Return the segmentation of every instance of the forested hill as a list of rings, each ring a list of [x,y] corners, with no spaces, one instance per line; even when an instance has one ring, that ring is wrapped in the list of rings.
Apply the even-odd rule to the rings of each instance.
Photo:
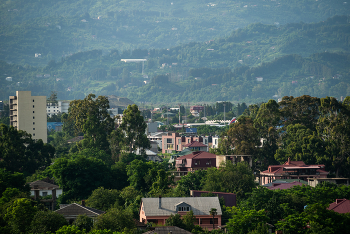
[[[202,42],[230,35],[233,30],[243,28],[252,23],[259,23],[279,26],[285,24],[302,22],[307,23],[323,21],[336,15],[346,15],[350,10],[350,5],[342,0],[296,0],[274,1],[266,0],[234,1],[230,0],[212,1],[194,0],[190,1],[180,0],[147,0],[143,1],[135,0],[98,1],[88,0],[13,0],[0,2],[0,59],[5,61],[23,65],[27,64],[45,66],[51,59],[56,60],[74,53],[97,49],[107,53],[114,48],[120,51],[139,49],[169,48],[191,42]],[[244,35],[233,35],[233,40],[237,40]],[[41,54],[41,58],[34,58],[35,53]],[[299,41],[290,41],[292,46]]]
[[[243,29],[236,30],[228,37],[201,43],[191,43],[166,49],[137,49],[130,51],[122,51],[114,50],[105,55],[101,50],[95,50],[77,53],[57,61],[51,60],[44,68],[39,68],[9,64],[4,62],[0,63],[0,69],[4,72],[0,81],[0,99],[5,100],[17,90],[32,90],[34,95],[48,95],[53,90],[57,91],[60,99],[69,99],[84,98],[87,94],[92,93],[99,95],[115,95],[121,97],[127,97],[135,102],[212,102],[220,100],[254,103],[284,96],[292,96],[308,95],[320,97],[331,96],[340,97],[350,95],[350,59],[349,55],[350,35],[350,26],[347,16],[336,16],[324,22],[308,24],[302,23],[290,24],[278,27],[274,25],[253,24]],[[121,62],[122,58],[147,58],[142,72],[142,64]],[[13,82],[5,81],[7,76],[13,77]]]

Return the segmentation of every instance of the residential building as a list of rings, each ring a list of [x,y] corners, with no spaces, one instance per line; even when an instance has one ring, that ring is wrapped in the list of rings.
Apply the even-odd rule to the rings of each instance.
[[[218,148],[219,142],[219,136],[213,136],[212,139],[212,148]]]
[[[208,194],[210,193],[216,196],[220,199],[221,198],[223,198],[225,202],[225,206],[229,207],[236,206],[236,194],[232,193],[217,192],[203,191],[194,190],[190,190],[190,196],[193,197],[201,197],[203,193],[204,194]]]
[[[234,165],[239,162],[243,162],[244,161],[248,163],[251,168],[253,166],[253,162],[252,155],[217,155],[216,158],[216,165],[220,166],[222,164],[226,163],[228,161],[232,162]]]
[[[330,210],[332,210],[338,213],[350,213],[350,200],[346,199],[335,199],[337,200],[333,203],[331,203],[327,209]]]
[[[31,189],[31,196],[34,196],[34,200],[39,200],[47,209],[51,210],[55,210],[56,203],[56,199],[63,193],[62,189],[57,185],[47,182],[41,180],[37,180],[29,184]],[[46,196],[51,196],[52,197],[48,197]]]
[[[47,143],[47,128],[46,103],[46,96],[31,96],[31,91],[16,91],[16,96],[9,96],[10,110],[10,125],[18,130],[22,130],[32,135],[32,139],[36,140],[41,139],[45,143]]]
[[[31,188],[31,195],[34,196],[35,196],[35,191],[39,191],[37,193],[38,196],[42,196],[42,197],[50,195],[55,195],[56,198],[62,194],[63,190],[57,185],[40,180],[38,180],[29,184]],[[54,194],[53,192],[54,190]]]
[[[162,138],[162,153],[167,153],[180,152],[187,147],[184,146],[195,141],[203,143],[203,137],[199,136],[180,136],[180,134],[178,133],[167,133],[167,135],[163,135]]]
[[[341,184],[349,186],[349,178],[308,178],[308,185],[312,187],[316,187],[318,184],[328,182],[328,183]]]
[[[161,149],[162,149],[162,136],[167,136],[168,134],[164,132],[157,132],[155,133],[151,133],[147,135],[147,138],[151,141],[157,142],[158,147]]]
[[[200,151],[196,151],[198,152],[193,152],[190,154],[183,156],[177,158],[176,161],[175,168],[176,166],[177,171],[193,171],[201,169],[205,169],[209,167],[216,167],[216,155],[208,152]]]
[[[282,189],[280,190],[289,189],[295,186],[306,186],[305,184],[297,181],[293,181],[295,182],[285,183],[272,183],[272,186],[268,187],[267,188],[267,189],[271,190]]]
[[[71,224],[76,220],[79,215],[86,215],[87,217],[94,218],[106,212],[100,210],[88,207],[85,206],[85,201],[82,201],[82,205],[76,204],[78,203],[68,204],[61,204],[59,209],[55,211],[54,212],[58,213],[64,216],[65,219]]]
[[[51,115],[56,115],[60,113],[67,113],[68,115],[68,111],[70,102],[60,101],[56,102],[58,103],[47,103],[46,106],[46,112],[49,117],[53,116]]]
[[[200,226],[204,229],[213,230],[213,216],[210,215],[210,211],[212,208],[216,209],[217,213],[214,218],[214,227],[216,228],[221,225],[221,219],[222,213],[218,197],[168,197],[164,198],[160,197],[158,198],[142,198],[141,202],[140,211],[140,222],[145,223],[151,222],[160,225],[164,225],[166,220],[172,215],[178,214],[182,216],[186,214],[192,210],[196,220],[194,224]]]
[[[269,183],[277,179],[298,179],[306,181],[310,178],[326,178],[329,173],[330,172],[324,171],[325,165],[321,164],[315,165],[307,165],[302,161],[290,161],[290,157],[283,165],[270,165],[266,171],[260,172],[259,184],[262,185]]]
[[[194,105],[196,106],[192,106],[191,105],[190,110],[191,113],[195,112],[199,113],[203,111],[204,111],[204,106]]]
[[[208,149],[208,146],[200,142],[196,141],[194,141],[194,142],[186,144],[187,145],[184,145],[185,148],[189,148],[192,151],[206,151],[207,153]]]
[[[175,226],[159,226],[155,227],[151,227],[150,230],[150,231],[145,232],[144,234],[191,234],[191,232],[185,230]]]

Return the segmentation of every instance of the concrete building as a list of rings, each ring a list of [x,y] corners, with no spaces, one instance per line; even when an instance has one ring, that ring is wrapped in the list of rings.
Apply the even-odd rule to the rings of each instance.
[[[49,117],[53,116],[51,115],[56,115],[60,113],[67,113],[68,115],[68,111],[70,102],[59,101],[56,103],[47,103],[46,108],[46,112]]]
[[[18,130],[22,130],[32,135],[32,139],[42,139],[43,143],[47,143],[47,127],[46,104],[46,96],[31,96],[31,91],[16,91],[16,96],[9,96],[10,110],[10,125],[14,127]]]

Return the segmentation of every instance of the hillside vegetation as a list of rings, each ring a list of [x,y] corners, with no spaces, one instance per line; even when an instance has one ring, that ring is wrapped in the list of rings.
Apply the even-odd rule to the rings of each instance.
[[[321,97],[327,96],[344,97],[350,95],[349,80],[350,59],[349,55],[350,33],[347,16],[336,16],[324,22],[307,24],[303,23],[289,24],[278,27],[274,25],[252,24],[245,28],[234,31],[228,37],[201,43],[191,43],[166,49],[137,49],[130,51],[124,51],[112,50],[109,54],[105,54],[100,50],[81,52],[65,57],[58,61],[52,60],[43,68],[15,65],[2,62],[0,68],[4,72],[0,88],[1,98],[6,99],[17,90],[32,90],[35,95],[48,95],[53,90],[57,91],[60,99],[71,99],[82,98],[89,93],[95,93],[99,95],[114,95],[128,98],[135,102],[185,102],[244,101],[249,103],[258,102],[290,95],[299,96],[304,94]],[[122,63],[121,58],[147,58],[142,72],[142,63]],[[12,82],[4,81],[7,76],[14,77]]]
[[[303,22],[307,23],[323,21],[335,15],[346,15],[350,10],[350,5],[341,0],[324,0],[320,1],[310,0],[267,1],[263,0],[237,1],[224,0],[211,2],[200,0],[187,1],[183,0],[149,0],[145,1],[125,0],[110,1],[106,0],[95,1],[89,0],[77,0],[73,1],[61,0],[11,0],[0,3],[0,59],[22,65],[27,64],[44,66],[52,59],[57,60],[75,53],[97,49],[107,53],[114,49],[123,50],[169,48],[191,42],[202,42],[228,36],[233,31],[253,23],[259,23],[278,26],[293,23]],[[41,58],[34,58],[35,53],[41,54]],[[291,41],[292,45],[298,41]]]

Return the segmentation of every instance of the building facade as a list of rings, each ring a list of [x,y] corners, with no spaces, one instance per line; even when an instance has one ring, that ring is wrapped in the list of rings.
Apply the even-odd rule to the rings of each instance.
[[[146,224],[150,222],[160,225],[164,225],[166,220],[172,215],[178,214],[182,216],[187,214],[189,211],[193,211],[193,215],[195,216],[195,220],[194,224],[198,225],[204,229],[213,230],[213,217],[210,213],[210,209],[216,209],[217,213],[214,218],[214,226],[215,230],[218,226],[221,226],[221,219],[222,213],[218,197],[168,197],[164,198],[158,197],[160,198],[142,198],[140,209],[140,222],[144,223]]]
[[[32,135],[32,139],[42,139],[43,143],[47,143],[47,127],[46,104],[46,96],[31,96],[31,91],[16,91],[16,96],[9,96],[10,110],[10,125],[18,130],[22,130]]]
[[[49,117],[53,116],[51,115],[56,115],[60,113],[67,113],[68,115],[69,104],[71,103],[67,102],[59,101],[56,103],[47,103],[46,108],[46,112]]]

